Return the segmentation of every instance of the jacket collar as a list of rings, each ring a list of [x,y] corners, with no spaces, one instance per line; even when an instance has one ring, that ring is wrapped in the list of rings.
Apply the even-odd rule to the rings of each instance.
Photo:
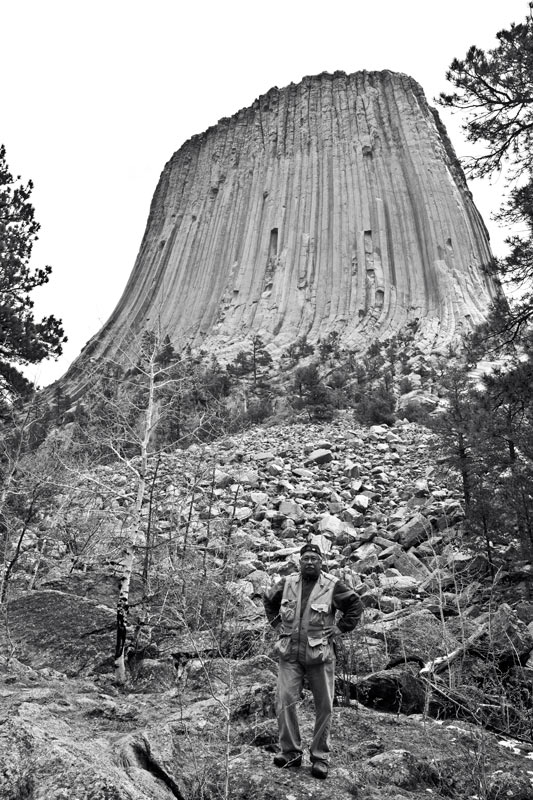
[[[320,586],[324,585],[325,579],[325,575],[322,569],[317,579],[314,583],[315,586],[320,584]],[[296,582],[298,583],[302,583],[303,581],[303,576],[299,572],[297,573]]]

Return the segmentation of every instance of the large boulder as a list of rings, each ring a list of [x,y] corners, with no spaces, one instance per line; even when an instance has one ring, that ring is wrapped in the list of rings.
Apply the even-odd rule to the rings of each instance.
[[[9,602],[7,608],[8,626],[0,625],[0,646],[4,652],[9,648],[19,660],[37,669],[48,667],[61,671],[70,676],[112,670],[116,631],[116,612],[90,599],[62,592],[49,590],[29,593]]]
[[[385,642],[390,659],[405,659],[416,658],[426,662],[432,659],[437,658],[458,647],[458,640],[447,628],[443,627],[442,621],[428,610],[422,607],[417,607],[411,611],[409,609],[384,615],[377,619],[364,625],[365,634],[381,639]]]
[[[405,549],[418,545],[430,536],[432,532],[432,526],[430,521],[421,514],[416,514],[396,530],[396,537]]]
[[[116,608],[119,590],[119,579],[114,571],[90,570],[84,572],[79,571],[70,572],[67,576],[47,580],[42,583],[40,588],[46,590],[54,590],[64,593],[77,595],[113,609]],[[133,574],[130,583],[130,604],[136,604],[142,596],[142,586],[140,578]]]
[[[499,605],[495,613],[487,612],[476,619],[477,623],[485,623],[487,627],[486,635],[476,643],[476,648],[483,648],[488,653],[500,659],[509,659],[519,661],[533,649],[533,636],[528,627],[518,615],[507,603]]]
[[[427,691],[425,684],[409,671],[397,668],[383,670],[366,676],[359,680],[346,683],[341,681],[340,688],[344,694],[347,690],[350,696],[368,707],[383,711],[408,714],[422,712],[425,704]]]

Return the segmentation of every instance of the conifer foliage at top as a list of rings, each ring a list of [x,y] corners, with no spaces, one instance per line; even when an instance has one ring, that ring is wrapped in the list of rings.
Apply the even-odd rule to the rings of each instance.
[[[468,173],[474,177],[490,177],[506,169],[508,181],[508,192],[499,214],[500,222],[517,225],[517,233],[510,234],[506,241],[510,248],[509,254],[496,265],[500,276],[522,294],[520,300],[511,305],[512,314],[507,317],[506,322],[516,335],[533,319],[532,281],[533,277],[533,78],[533,12],[531,2],[529,13],[525,20],[497,33],[497,46],[487,52],[475,46],[470,47],[464,59],[453,59],[446,77],[454,87],[454,92],[440,94],[440,103],[446,107],[461,111],[464,115],[463,129],[468,140],[484,149],[465,164]]]
[[[11,174],[7,164],[4,145],[0,149],[0,390],[24,393],[31,387],[16,365],[36,364],[51,356],[59,356],[62,352],[62,343],[66,341],[61,321],[52,315],[37,321],[34,317],[31,293],[34,289],[48,282],[51,270],[49,266],[33,269],[29,265],[32,251],[40,226],[34,217],[34,209],[30,201],[33,185],[31,181],[25,184]]]

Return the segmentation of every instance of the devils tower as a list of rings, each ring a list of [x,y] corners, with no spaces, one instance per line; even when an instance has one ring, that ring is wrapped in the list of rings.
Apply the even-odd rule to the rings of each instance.
[[[150,327],[169,335],[175,347],[190,342],[219,352],[230,351],[254,334],[260,334],[274,353],[302,335],[312,342],[337,329],[346,345],[357,348],[374,339],[388,337],[416,317],[428,346],[444,343],[483,318],[496,289],[484,269],[491,257],[487,231],[475,206],[456,155],[436,111],[429,106],[419,83],[402,73],[366,72],[321,74],[260,96],[253,104],[187,141],[165,165],[153,198],[146,230],[134,268],[118,305],[103,329],[90,342],[85,352],[97,358],[114,355],[143,330]]]

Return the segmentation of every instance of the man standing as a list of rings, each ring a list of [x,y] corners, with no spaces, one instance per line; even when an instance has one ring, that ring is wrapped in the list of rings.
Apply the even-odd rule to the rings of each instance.
[[[314,734],[310,749],[313,776],[322,779],[328,776],[329,740],[334,692],[335,666],[334,638],[352,630],[359,620],[364,608],[356,593],[335,577],[322,572],[322,555],[318,545],[307,543],[300,550],[300,572],[282,579],[265,594],[264,603],[268,621],[279,633],[275,648],[279,658],[277,689],[277,713],[281,753],[274,757],[274,764],[279,767],[301,767],[302,751],[296,704],[300,700],[304,677],[308,680],[315,704],[315,721]],[[336,612],[340,612],[340,618],[335,622]]]

